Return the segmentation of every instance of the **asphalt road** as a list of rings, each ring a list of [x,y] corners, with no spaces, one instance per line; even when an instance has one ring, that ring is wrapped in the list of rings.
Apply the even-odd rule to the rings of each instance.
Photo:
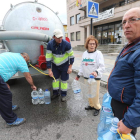
[[[84,109],[88,104],[86,97],[84,95],[82,100],[78,101],[75,100],[73,94],[72,90],[70,86],[76,75],[73,72],[70,76],[69,84],[69,88],[67,98],[67,103],[61,102],[60,98],[57,99],[52,101],[51,104],[47,105],[33,105],[31,102],[31,90],[30,86],[25,79],[25,78],[18,79],[15,84],[11,85],[11,90],[13,94],[13,104],[17,104],[21,108],[14,112],[19,116],[17,117],[25,117],[27,122],[17,127],[7,127],[7,126],[4,120],[0,117],[0,140],[96,140],[97,138],[97,126],[99,122],[99,116],[93,116],[93,111],[87,111]],[[35,84],[38,88],[42,88],[43,90],[48,89],[52,92],[52,86],[51,88],[52,78],[42,75],[38,75],[40,76],[34,76],[33,79]],[[105,88],[101,87],[100,92],[100,102],[102,102],[102,98],[104,93],[106,93],[107,90]],[[86,88],[83,82],[83,78],[80,78],[82,93],[86,93]],[[140,134],[137,134],[137,138],[140,137]],[[139,129],[138,132],[140,132]]]

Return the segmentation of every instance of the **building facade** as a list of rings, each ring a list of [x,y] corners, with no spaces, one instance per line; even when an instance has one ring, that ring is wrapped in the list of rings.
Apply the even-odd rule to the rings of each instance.
[[[65,34],[65,37],[69,37],[68,36],[67,24],[65,24],[63,23],[64,30]]]
[[[79,46],[83,46],[87,37],[92,33],[98,40],[100,45],[100,46],[113,45],[121,45],[123,46],[127,41],[124,36],[122,29],[121,22],[123,16],[125,12],[131,8],[140,6],[140,1],[138,0],[95,0],[93,1],[99,3],[99,18],[97,19],[93,19],[91,27],[91,18],[87,17],[87,0],[67,0],[67,20],[68,36],[70,39],[73,48],[74,47]]]

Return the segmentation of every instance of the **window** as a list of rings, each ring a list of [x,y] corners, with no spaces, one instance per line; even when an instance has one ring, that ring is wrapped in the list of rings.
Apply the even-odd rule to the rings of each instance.
[[[71,41],[74,41],[74,33],[75,32],[71,33]]]
[[[108,44],[108,39],[107,41],[108,33],[108,26],[106,25],[104,25],[102,29],[102,44]]]
[[[114,25],[109,25],[108,30],[108,44],[113,44],[114,38]]]
[[[119,1],[119,6],[121,6],[125,5],[125,0],[120,2]]]
[[[73,16],[71,17],[70,18],[70,25],[74,25],[74,16]]]
[[[117,44],[121,44],[122,42],[122,38],[121,40],[122,36],[122,28],[120,23],[116,24],[115,25],[115,30],[114,43]]]
[[[77,14],[76,17],[76,24],[79,22],[80,14]]]
[[[114,22],[112,23],[99,26],[95,27],[95,36],[97,39],[100,45],[101,44],[121,44],[122,42],[122,32],[121,21],[117,21],[119,22]]]
[[[97,39],[100,45],[101,43],[101,37],[102,31],[102,27],[99,27],[95,28],[95,36]]]
[[[77,32],[76,33],[76,41],[80,41],[80,31],[79,31]]]

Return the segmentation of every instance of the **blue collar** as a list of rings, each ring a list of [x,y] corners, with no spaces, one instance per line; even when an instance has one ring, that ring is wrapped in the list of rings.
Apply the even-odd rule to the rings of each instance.
[[[54,40],[56,39],[53,39],[53,43],[54,45],[52,46],[62,46],[63,38],[62,41],[61,43],[57,45],[56,41]]]

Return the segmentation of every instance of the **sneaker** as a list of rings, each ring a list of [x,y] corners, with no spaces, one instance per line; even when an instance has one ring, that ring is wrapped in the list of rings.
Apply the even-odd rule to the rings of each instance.
[[[61,95],[59,94],[55,95],[52,95],[51,98],[52,100],[57,98]]]
[[[18,109],[20,107],[17,105],[12,105],[12,110],[14,111]]]
[[[61,102],[66,102],[66,96],[62,97],[61,98]]]
[[[86,107],[85,106],[85,110],[95,110],[95,108],[90,106]]]
[[[18,118],[12,123],[7,123],[8,126],[18,126],[24,123],[26,120],[25,118]]]
[[[101,109],[98,110],[96,109],[93,114],[95,116],[97,116],[99,114],[100,110]]]

